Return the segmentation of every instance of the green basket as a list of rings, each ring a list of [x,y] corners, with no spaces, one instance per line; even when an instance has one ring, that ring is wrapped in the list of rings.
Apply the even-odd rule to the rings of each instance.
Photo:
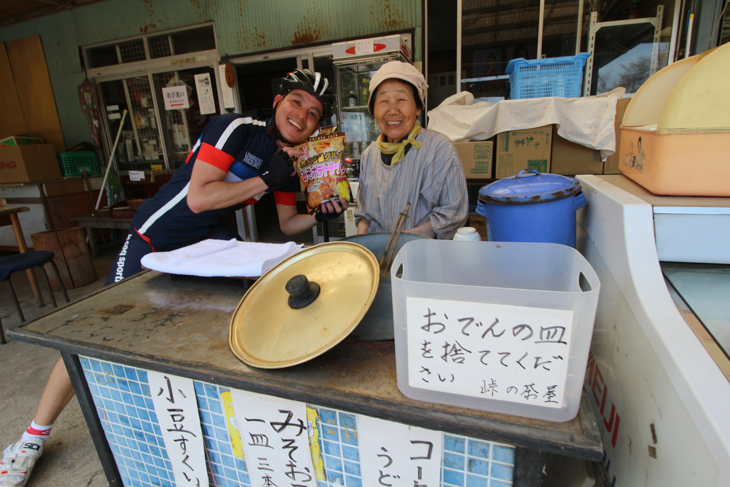
[[[87,175],[93,175],[101,173],[96,153],[92,151],[67,151],[57,153],[62,175],[63,177],[82,176],[85,168]]]

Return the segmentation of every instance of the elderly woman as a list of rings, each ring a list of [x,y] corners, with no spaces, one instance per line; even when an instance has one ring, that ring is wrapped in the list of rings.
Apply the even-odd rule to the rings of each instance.
[[[400,214],[411,203],[402,231],[442,239],[451,239],[459,228],[464,225],[468,214],[468,198],[464,171],[454,145],[444,134],[422,128],[417,118],[423,110],[427,86],[423,76],[413,65],[393,60],[382,66],[371,79],[368,107],[382,133],[364,152],[361,159],[360,180],[356,213],[358,234],[373,232],[389,232],[394,229]]]

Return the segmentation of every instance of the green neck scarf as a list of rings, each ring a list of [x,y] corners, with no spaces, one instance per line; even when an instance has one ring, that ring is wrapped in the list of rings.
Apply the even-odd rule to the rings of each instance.
[[[423,143],[415,139],[422,129],[422,127],[417,119],[413,128],[407,137],[399,142],[386,142],[382,133],[377,140],[378,146],[381,152],[385,154],[394,154],[390,166],[394,165],[404,158],[406,145],[411,144],[416,149],[420,148]]]

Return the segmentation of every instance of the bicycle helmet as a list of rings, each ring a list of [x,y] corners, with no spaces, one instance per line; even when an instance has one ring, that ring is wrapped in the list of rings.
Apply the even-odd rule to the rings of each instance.
[[[329,117],[333,101],[333,97],[329,90],[329,83],[328,79],[318,72],[314,72],[308,69],[297,69],[292,72],[288,73],[281,81],[279,88],[279,94],[285,95],[293,89],[300,89],[305,91],[316,97],[323,105],[322,117]]]

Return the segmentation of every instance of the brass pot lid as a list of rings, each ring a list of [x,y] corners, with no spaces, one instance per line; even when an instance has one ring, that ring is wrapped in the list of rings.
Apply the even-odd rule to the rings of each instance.
[[[242,361],[250,366],[269,369],[289,367],[305,362],[324,353],[345,339],[355,328],[368,310],[377,292],[379,281],[379,265],[374,255],[366,247],[354,243],[338,241],[315,245],[287,258],[268,271],[249,288],[234,312],[231,320],[229,339],[231,350]]]

